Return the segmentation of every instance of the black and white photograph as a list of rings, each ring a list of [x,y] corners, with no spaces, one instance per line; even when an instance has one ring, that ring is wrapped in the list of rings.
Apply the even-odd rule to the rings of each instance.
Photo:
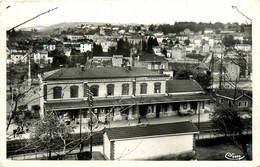
[[[0,166],[20,166],[28,166],[46,162],[58,164],[64,162],[69,166],[79,164],[83,166],[98,162],[105,166],[106,162],[124,162],[128,166],[135,166],[145,162],[152,166],[165,163],[169,166],[176,164],[187,166],[205,162],[211,167],[221,162],[227,166],[259,166],[259,152],[258,135],[259,119],[256,110],[260,107],[257,103],[257,82],[260,75],[256,71],[258,54],[255,29],[260,29],[256,22],[260,7],[259,1],[253,0],[246,1],[242,0],[208,0],[164,0],[160,1],[150,0],[80,0],[76,1],[27,0],[0,0],[1,36],[1,111],[1,154]]]

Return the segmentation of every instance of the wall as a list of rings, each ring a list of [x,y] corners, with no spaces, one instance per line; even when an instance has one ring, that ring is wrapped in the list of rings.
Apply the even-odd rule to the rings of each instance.
[[[114,160],[131,160],[146,159],[150,159],[166,155],[173,154],[177,154],[185,152],[189,152],[193,150],[193,135],[189,134],[191,135],[173,136],[160,137],[141,139],[137,139],[121,141],[115,141],[115,149]]]
[[[115,81],[111,80],[111,82],[104,80],[104,82],[89,82],[88,85],[90,87],[93,85],[99,85],[99,97],[106,97],[107,93],[107,85],[110,84],[114,84],[114,96],[109,96],[107,97],[124,96],[131,96],[133,92],[133,81],[131,81],[131,77],[129,80],[129,78],[124,81]],[[48,84],[47,88],[48,96],[47,94],[47,99],[53,99],[53,88],[57,86],[61,86],[62,88],[63,99],[69,99],[70,97],[70,86],[78,86],[79,88],[78,98],[83,98],[84,94],[84,87],[83,82],[88,82],[85,80],[78,80],[80,81],[74,80],[65,80],[60,82],[56,81],[50,83],[52,84]],[[159,94],[165,94],[166,88],[166,81],[164,80],[160,80],[156,81],[152,80],[137,80],[136,83],[136,94],[140,96],[140,84],[143,83],[147,83],[147,94],[154,94],[154,83],[160,82],[161,84],[161,93]],[[122,84],[127,84],[125,83],[129,84],[129,95],[121,95],[122,93]]]
[[[103,136],[103,155],[104,155],[106,159],[110,159],[110,148],[111,150],[110,146],[111,148],[110,142],[106,134],[106,132]]]

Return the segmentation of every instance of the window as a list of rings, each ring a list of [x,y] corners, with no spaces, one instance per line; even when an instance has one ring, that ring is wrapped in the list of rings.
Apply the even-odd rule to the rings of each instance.
[[[107,95],[109,96],[113,96],[114,94],[114,85],[113,84],[109,84],[108,86],[107,84]]]
[[[228,104],[230,107],[232,103],[229,99]]]
[[[44,85],[44,89],[43,87],[44,91],[44,98],[46,101],[47,97],[47,85]]]
[[[154,93],[161,93],[161,83],[155,83],[154,86]]]
[[[61,98],[61,96],[62,88],[60,87],[54,87],[53,90],[53,97],[54,99]]]
[[[147,94],[147,83],[141,83],[140,86],[140,90],[141,88],[140,93],[141,94]]]
[[[239,101],[238,106],[241,107],[247,107],[248,106],[248,102],[246,101]]]
[[[129,84],[122,84],[122,95],[128,95],[129,93]]]
[[[90,88],[90,90],[93,94],[93,96],[98,96],[99,94],[99,86],[97,85],[92,85]]]
[[[71,96],[69,97],[74,98],[78,97],[78,86],[71,86],[70,89],[70,94]]]
[[[224,99],[221,98],[219,101],[221,105],[222,104],[224,103]]]

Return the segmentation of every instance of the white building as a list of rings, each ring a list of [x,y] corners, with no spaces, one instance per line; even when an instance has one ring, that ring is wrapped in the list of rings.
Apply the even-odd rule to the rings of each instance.
[[[248,44],[235,44],[235,49],[244,51],[249,52],[253,51],[252,50],[252,46]]]
[[[92,51],[92,43],[80,43],[80,52],[83,53],[87,52],[88,51]]]
[[[103,153],[105,158],[111,160],[146,160],[163,159],[163,157],[168,157],[170,156],[175,157],[181,154],[186,153],[190,153],[194,154],[193,150],[194,146],[194,135],[199,133],[198,129],[192,123],[187,121],[188,122],[180,122],[164,124],[150,125],[136,126],[128,127],[112,128],[106,129],[104,134],[103,141]]]
[[[15,52],[17,53],[11,53],[7,58],[7,62],[5,63],[10,64],[16,64],[23,63],[27,63],[28,57],[29,55],[25,53],[21,53]]]
[[[43,44],[43,49],[50,52],[50,51],[54,51],[56,49],[56,45],[54,44]]]
[[[214,30],[212,29],[207,28],[204,30],[204,34],[213,34],[214,32]]]
[[[48,52],[43,50],[42,51],[38,51],[35,53],[33,53],[33,59],[35,63],[40,64],[49,64],[53,62],[53,57],[48,57]]]
[[[80,110],[84,111],[82,117],[82,122],[86,123],[90,120],[89,107],[86,102],[89,89],[93,94],[94,103],[92,108],[95,113],[98,120],[103,122],[108,121],[118,121],[128,119],[136,119],[140,116],[148,118],[176,116],[183,111],[190,111],[195,114],[199,112],[204,113],[204,102],[209,100],[209,97],[205,95],[202,88],[194,81],[190,80],[185,81],[177,80],[173,80],[169,81],[170,77],[167,75],[163,74],[143,68],[132,67],[132,68],[109,67],[95,68],[63,68],[45,73],[43,75],[39,76],[41,89],[40,96],[41,115],[44,116],[44,111],[54,110],[62,114],[67,114],[70,119],[78,122],[80,114]]]

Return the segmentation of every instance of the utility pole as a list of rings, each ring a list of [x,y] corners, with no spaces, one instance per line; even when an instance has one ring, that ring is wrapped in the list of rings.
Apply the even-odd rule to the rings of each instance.
[[[82,137],[81,139],[82,135],[82,130],[81,132],[82,128],[82,113],[80,108],[80,152],[82,152],[83,148]]]
[[[87,100],[89,108],[90,118],[90,157],[92,160],[92,127],[93,125],[92,114],[93,98],[93,93],[91,91],[89,86],[87,84],[87,98],[88,96]]]
[[[213,93],[214,83],[214,74],[213,76],[214,72],[214,52],[212,52],[211,65],[211,81],[212,85],[211,83],[212,87],[212,91]]]
[[[31,87],[31,65],[30,61],[31,57],[29,52],[28,57],[28,86]]]
[[[199,110],[197,111],[199,111],[198,116],[198,129],[200,132],[200,102],[198,102],[199,106]],[[198,134],[198,138],[199,140],[199,136]]]
[[[221,60],[220,65],[220,69],[219,82],[219,88],[221,91],[222,87],[222,73],[223,59],[222,61],[223,57],[223,54],[221,54]]]

